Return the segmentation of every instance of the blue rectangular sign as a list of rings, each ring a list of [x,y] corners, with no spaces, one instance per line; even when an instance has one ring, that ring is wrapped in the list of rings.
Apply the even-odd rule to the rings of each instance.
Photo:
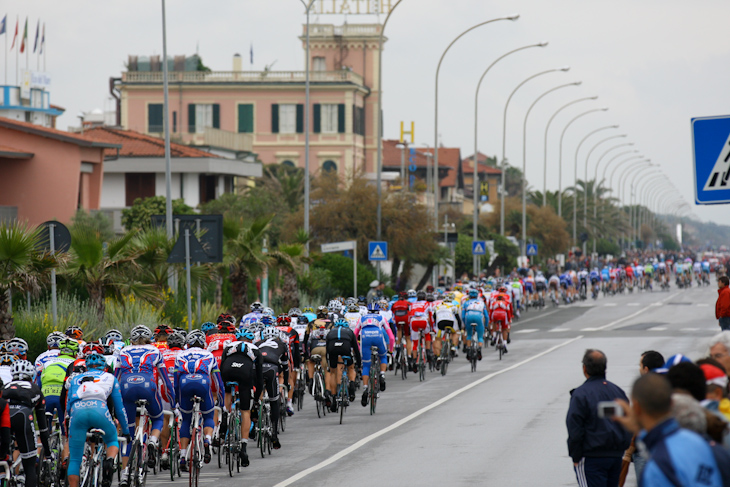
[[[388,246],[387,242],[383,241],[370,241],[368,244],[368,255],[370,261],[388,261]]]
[[[536,244],[527,244],[526,247],[526,255],[529,256],[537,256],[538,254],[538,245]]]
[[[486,242],[484,241],[473,241],[472,250],[472,254],[475,255],[486,255]]]
[[[693,146],[695,197],[696,204],[713,204],[730,203],[730,116],[716,116],[714,117],[700,117],[691,119]]]

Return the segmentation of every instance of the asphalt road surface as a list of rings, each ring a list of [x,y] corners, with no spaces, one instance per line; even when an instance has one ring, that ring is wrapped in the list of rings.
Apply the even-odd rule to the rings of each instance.
[[[494,348],[486,351],[474,374],[462,353],[450,366],[446,377],[428,371],[425,383],[412,374],[404,381],[389,373],[386,391],[381,394],[375,416],[357,402],[348,408],[342,425],[338,424],[339,414],[318,419],[311,395],[305,398],[303,410],[288,418],[286,432],[280,434],[281,449],[262,459],[253,442],[248,449],[252,464],[231,478],[213,462],[202,469],[200,480],[202,486],[230,487],[243,483],[250,486],[338,486],[345,483],[350,487],[379,485],[420,486],[502,485],[507,486],[576,485],[571,459],[567,455],[565,419],[569,402],[569,391],[584,381],[580,361],[586,348],[601,348],[608,357],[608,378],[627,391],[638,374],[638,361],[643,350],[658,350],[666,357],[679,352],[698,359],[705,354],[709,338],[720,330],[714,317],[715,287],[679,290],[674,286],[669,292],[635,293],[525,313],[514,323],[509,353],[500,361]],[[172,484],[166,474],[148,478],[148,485],[155,487],[163,484],[188,485],[186,475]],[[637,485],[632,468],[627,485]]]

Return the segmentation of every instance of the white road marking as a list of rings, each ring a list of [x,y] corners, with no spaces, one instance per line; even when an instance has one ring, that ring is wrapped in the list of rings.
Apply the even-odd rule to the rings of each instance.
[[[549,330],[549,332],[563,332],[572,331],[568,328],[556,328]]]
[[[381,430],[362,439],[320,463],[302,471],[295,475],[275,485],[274,487],[286,487],[334,463],[357,450],[376,439],[396,429],[467,391],[495,377],[517,368],[583,338],[583,336],[579,336],[554,346],[544,351],[511,366],[483,377],[442,398]]]
[[[623,318],[619,319],[597,328],[597,330],[603,330],[633,318],[645,312],[651,308],[646,307],[630,315]],[[656,305],[660,305],[676,296],[680,294],[679,292],[674,294],[670,295],[654,304]]]
[[[682,328],[681,331],[688,331],[690,332],[699,331],[702,329],[700,328]]]
[[[513,328],[517,325],[519,324],[523,324],[530,321],[543,318],[552,314],[556,313],[558,311],[557,309],[552,311],[544,313],[534,317],[526,319],[521,319],[518,321],[513,322],[512,326]]]
[[[614,307],[618,305],[615,303],[605,303],[604,306],[609,307]]]
[[[667,330],[667,327],[666,327],[656,326],[658,327],[653,327],[648,329],[648,331],[663,331]]]
[[[586,332],[598,331],[599,329],[600,328],[589,327],[588,328],[584,328],[580,330],[583,331],[588,331]]]
[[[539,331],[539,329],[521,329],[523,330],[518,330],[514,332],[515,334],[522,333],[531,333]]]
[[[697,304],[696,305],[696,306],[701,307],[706,307],[711,306],[707,303],[699,303]]]

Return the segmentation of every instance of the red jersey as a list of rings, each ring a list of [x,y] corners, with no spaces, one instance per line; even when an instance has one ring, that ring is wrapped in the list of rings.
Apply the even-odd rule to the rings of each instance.
[[[396,324],[407,324],[409,321],[409,313],[411,309],[411,304],[409,301],[400,299],[395,301],[391,307],[391,311],[393,315],[393,319]]]
[[[490,320],[497,321],[506,321],[508,324],[512,319],[512,308],[510,298],[507,293],[496,293],[492,298],[489,305],[489,312]]]
[[[411,304],[410,309],[408,316],[409,320],[409,323],[420,322],[430,322],[429,312],[431,303],[424,301],[416,301],[415,303]]]
[[[167,342],[153,342],[152,345],[153,345],[159,350],[162,352],[165,350],[167,350],[169,348]]]
[[[237,341],[235,334],[229,333],[215,333],[206,337],[207,349],[209,351],[213,354],[217,361],[219,366],[221,362],[223,352],[226,345],[231,342]]]
[[[176,348],[174,349],[166,348],[160,353],[162,353],[165,364],[170,380],[173,381],[174,379],[175,363],[177,356],[182,349]]]

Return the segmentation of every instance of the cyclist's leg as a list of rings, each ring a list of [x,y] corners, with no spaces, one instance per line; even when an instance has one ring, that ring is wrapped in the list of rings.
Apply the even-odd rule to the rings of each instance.
[[[30,487],[37,487],[37,474],[36,470],[37,454],[35,440],[35,430],[33,422],[33,411],[29,408],[23,407],[12,411],[13,413],[10,418],[11,422],[11,429],[15,436],[15,438],[25,474],[25,486]]]
[[[367,389],[369,384],[369,377],[371,366],[371,346],[376,344],[374,334],[370,329],[375,327],[366,327],[361,330],[360,336],[361,340],[362,379],[362,383],[365,389]]]
[[[276,368],[269,368],[264,370],[264,387],[268,394],[270,403],[271,419],[273,427],[272,435],[275,448],[280,448],[280,444],[278,440],[278,428],[280,409],[278,378],[278,374]]]
[[[69,446],[70,452],[69,463],[67,473],[68,477],[69,487],[78,487],[79,481],[80,470],[86,439],[86,433],[92,425],[89,419],[90,412],[88,408],[80,409],[76,410],[74,407],[69,413],[70,418],[69,425]]]

